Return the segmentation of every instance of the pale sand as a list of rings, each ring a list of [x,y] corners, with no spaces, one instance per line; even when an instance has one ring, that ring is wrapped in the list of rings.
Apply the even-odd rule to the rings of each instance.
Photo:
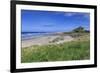
[[[41,45],[54,44],[59,44],[64,42],[73,41],[71,40],[75,39],[70,36],[66,35],[63,36],[59,35],[53,35],[55,36],[52,35],[50,36],[46,36],[38,37],[26,40],[22,40],[22,48],[27,47],[29,47],[33,45]],[[54,42],[50,42],[56,39],[58,38],[63,38],[61,39],[60,39]]]

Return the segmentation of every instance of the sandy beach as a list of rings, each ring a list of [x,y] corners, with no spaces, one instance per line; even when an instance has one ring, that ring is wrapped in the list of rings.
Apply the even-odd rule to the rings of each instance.
[[[61,36],[63,35],[51,35],[49,36],[45,36],[37,37],[25,40],[22,40],[22,48],[27,47],[29,47],[33,45],[41,45],[54,44],[59,44],[65,42],[71,41],[75,38],[70,37],[72,36],[66,35]]]

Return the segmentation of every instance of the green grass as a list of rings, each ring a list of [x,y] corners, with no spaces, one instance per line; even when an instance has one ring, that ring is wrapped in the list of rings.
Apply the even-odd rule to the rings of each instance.
[[[22,48],[21,53],[21,62],[24,63],[36,62],[40,62],[55,61],[61,61],[76,60],[82,60],[89,59],[90,57],[90,44],[89,35],[88,37],[84,36],[84,38],[82,35],[81,37],[76,39],[76,40],[68,42],[65,42],[61,44],[44,45],[40,46],[36,45],[30,47],[24,48]]]

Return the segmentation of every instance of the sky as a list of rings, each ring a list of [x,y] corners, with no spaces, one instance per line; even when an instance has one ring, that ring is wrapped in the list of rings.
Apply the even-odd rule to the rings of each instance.
[[[67,32],[71,31],[76,28],[80,26],[84,27],[87,31],[88,30],[90,29],[90,13],[76,12],[67,12],[51,11],[47,11],[31,10],[21,10],[21,24],[22,32]]]

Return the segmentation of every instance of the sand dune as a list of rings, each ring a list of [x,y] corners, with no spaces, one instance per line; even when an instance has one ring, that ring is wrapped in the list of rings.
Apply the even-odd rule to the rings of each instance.
[[[27,47],[29,47],[33,45],[41,45],[54,44],[59,44],[65,42],[72,41],[73,39],[71,36],[67,35],[62,36],[60,35],[49,35],[51,36],[46,36],[38,37],[26,40],[22,40],[22,48]]]

